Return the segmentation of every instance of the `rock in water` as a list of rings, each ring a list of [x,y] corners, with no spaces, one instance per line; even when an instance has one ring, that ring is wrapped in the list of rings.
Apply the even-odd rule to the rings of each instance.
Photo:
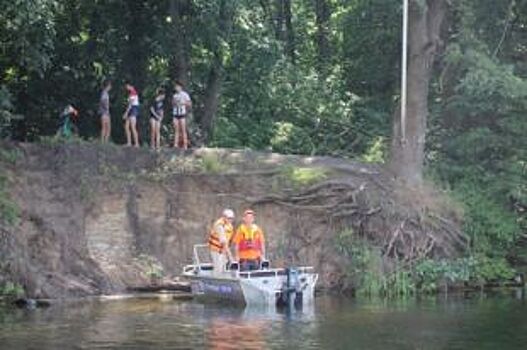
[[[14,301],[13,304],[20,308],[31,309],[41,308],[48,307],[51,305],[49,301],[40,299],[24,298],[19,298]]]

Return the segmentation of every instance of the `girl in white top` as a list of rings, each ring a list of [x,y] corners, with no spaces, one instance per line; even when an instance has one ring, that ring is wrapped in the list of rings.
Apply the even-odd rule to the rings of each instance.
[[[126,84],[125,87],[128,92],[128,106],[122,118],[125,120],[125,130],[127,141],[127,146],[132,146],[132,136],[133,138],[133,146],[139,147],[138,133],[136,125],[137,125],[137,119],[139,116],[139,97],[137,92],[135,88],[130,84]]]
[[[188,93],[183,90],[183,84],[177,80],[175,83],[175,93],[172,100],[173,114],[173,124],[175,132],[174,135],[174,147],[179,147],[180,143],[180,133],[182,137],[182,148],[187,150],[188,146],[188,137],[186,127],[186,117],[188,112],[192,105],[191,99]]]

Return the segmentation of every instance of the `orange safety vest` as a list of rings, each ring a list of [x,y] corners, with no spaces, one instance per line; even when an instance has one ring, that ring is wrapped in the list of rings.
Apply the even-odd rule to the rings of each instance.
[[[254,224],[250,227],[248,227],[244,224],[241,224],[236,231],[234,238],[234,242],[237,246],[239,258],[241,260],[256,260],[261,258],[262,256],[265,240],[263,232],[258,226]]]
[[[229,245],[232,238],[234,229],[231,223],[227,220],[223,218],[219,218],[214,224],[209,234],[208,242],[210,250],[222,253],[225,247],[220,241],[219,235],[216,231],[216,226],[223,226],[225,233],[226,239]]]

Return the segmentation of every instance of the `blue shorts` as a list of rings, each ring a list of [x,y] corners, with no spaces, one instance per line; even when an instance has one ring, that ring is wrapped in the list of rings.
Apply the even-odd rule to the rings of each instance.
[[[240,271],[248,271],[259,270],[260,268],[260,260],[256,259],[240,259]]]
[[[129,111],[128,114],[128,118],[133,118],[131,117],[137,118],[139,115],[139,106],[132,106]]]
[[[186,118],[186,115],[173,115],[173,119],[176,120],[181,120]]]

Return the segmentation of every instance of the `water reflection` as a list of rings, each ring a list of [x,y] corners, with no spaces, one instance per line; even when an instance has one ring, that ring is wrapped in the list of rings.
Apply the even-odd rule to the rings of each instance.
[[[254,308],[242,309],[233,309],[209,305],[194,306],[193,310],[195,319],[203,321],[204,327],[205,346],[209,349],[256,349],[283,348],[307,348],[311,341],[309,335],[313,333],[315,322],[315,308],[308,308],[298,311],[280,313],[273,309]]]
[[[236,309],[171,300],[139,299],[105,302],[84,302],[54,306],[46,310],[22,311],[0,311],[0,349],[172,349],[524,349],[527,342],[527,307],[524,300],[505,297],[481,298],[435,298],[394,302],[380,301],[361,301],[326,297],[317,299],[315,307],[300,312],[278,313],[273,310],[251,309]]]
[[[266,348],[266,343],[263,334],[263,330],[269,326],[268,322],[261,320],[254,320],[244,323],[228,318],[217,317],[212,319],[206,331],[207,342],[211,349],[219,350],[236,349],[253,349],[258,350]]]

